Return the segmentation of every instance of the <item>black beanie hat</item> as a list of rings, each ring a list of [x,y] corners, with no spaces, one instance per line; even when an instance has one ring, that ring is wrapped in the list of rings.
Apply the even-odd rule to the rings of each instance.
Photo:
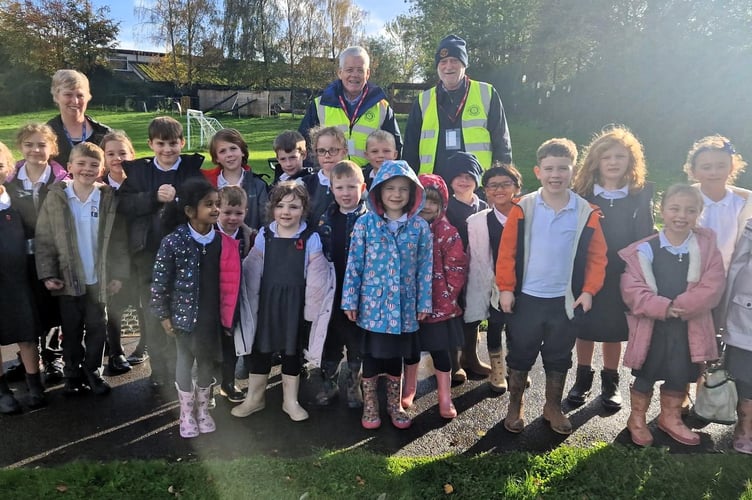
[[[438,66],[440,60],[447,57],[456,57],[466,68],[468,65],[468,57],[465,40],[453,34],[447,36],[441,40],[435,55],[435,66]]]
[[[450,157],[442,170],[442,174],[448,186],[454,178],[461,174],[468,174],[473,177],[477,188],[481,186],[481,177],[483,172],[481,166],[475,156],[467,152],[459,151]]]

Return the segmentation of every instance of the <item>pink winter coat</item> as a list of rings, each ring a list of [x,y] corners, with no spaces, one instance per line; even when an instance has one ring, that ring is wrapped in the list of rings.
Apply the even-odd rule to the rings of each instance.
[[[463,312],[458,303],[459,296],[467,281],[468,261],[458,230],[445,217],[445,208],[448,203],[448,190],[442,177],[434,174],[421,174],[418,178],[423,188],[435,188],[439,193],[443,202],[443,207],[436,219],[429,224],[433,237],[432,314],[423,321],[427,323],[437,323],[456,317],[461,317]]]
[[[687,290],[674,299],[673,305],[688,312],[680,318],[687,322],[691,361],[696,363],[716,359],[718,355],[715,339],[715,330],[711,312],[719,303],[724,290],[725,274],[722,258],[716,244],[715,232],[706,228],[695,228],[694,237],[689,242],[689,268],[687,274]],[[657,295],[657,288],[651,262],[637,250],[639,245],[659,236],[655,234],[632,244],[617,253],[627,264],[621,279],[622,296],[630,311],[626,313],[629,330],[629,338],[624,357],[624,366],[636,369],[641,368],[646,359],[653,331],[654,321],[665,319],[671,302],[668,298]]]

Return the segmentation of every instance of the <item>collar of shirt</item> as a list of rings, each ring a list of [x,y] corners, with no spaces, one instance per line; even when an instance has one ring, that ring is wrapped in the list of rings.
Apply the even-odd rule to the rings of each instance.
[[[224,177],[223,172],[220,172],[217,181],[217,185],[218,189],[222,189],[221,188],[229,185],[238,186],[242,186],[243,176],[244,178],[245,173],[241,171],[241,175],[240,178],[237,183],[231,183]]]
[[[291,176],[286,173],[283,172],[279,177],[279,181],[285,181],[291,178]]]
[[[171,168],[166,170],[161,167],[155,157],[153,160],[155,167],[160,170],[165,171],[177,171],[182,160],[182,158],[178,156],[178,160],[175,163]]]
[[[121,186],[121,183],[120,183],[116,181],[108,174],[108,183],[114,190],[118,190]]]
[[[292,237],[292,238],[296,238],[300,236],[307,227],[307,225],[305,221],[301,221],[299,229]],[[269,229],[273,232],[274,237],[278,237],[277,234],[277,223],[276,221],[272,221],[269,225]]]
[[[189,224],[187,224],[192,238],[198,243],[203,245],[207,245],[211,243],[215,237],[216,231],[212,227],[207,234],[203,235],[194,230],[194,228]]]
[[[11,207],[11,199],[7,191],[8,190],[3,190],[2,194],[0,194],[0,211],[2,211],[6,210]]]
[[[73,185],[73,181],[67,181],[66,183],[65,192],[68,199],[74,199],[78,200],[82,204],[86,204],[90,203],[98,205],[100,197],[100,190],[95,186],[92,191],[86,200],[82,201],[78,198],[74,190]]]
[[[407,218],[407,214],[405,213],[398,218],[393,220],[389,219],[387,215],[384,215],[384,217],[387,222],[387,227],[392,233],[396,233],[398,229],[406,224]]]
[[[694,234],[695,233],[691,232],[681,245],[677,246],[672,245],[665,236],[664,231],[660,231],[659,235],[660,247],[665,249],[669,252],[675,255],[682,254],[687,254],[689,251],[689,242],[694,238]]]
[[[576,197],[573,191],[568,190],[569,198],[568,202],[560,211],[555,211],[556,213],[567,210],[574,210],[576,207]],[[555,210],[544,201],[542,194],[542,189],[544,188],[539,188],[536,203],[543,206],[548,209]]]
[[[319,183],[323,186],[330,186],[330,179],[324,174],[322,170],[319,170],[317,174],[318,175]]]
[[[237,236],[240,230],[240,226],[235,230],[233,234],[230,234],[223,228],[222,227],[218,220],[216,224],[216,225],[219,230],[225,234],[232,237],[233,238],[237,238]]]
[[[363,88],[360,93],[354,99],[350,100],[343,91],[343,95],[342,93],[344,99],[348,105],[348,106],[353,107],[360,101],[363,95]]]
[[[605,199],[610,200],[615,199],[613,200],[626,198],[629,194],[629,187],[626,185],[623,187],[616,190],[608,190],[604,188],[598,184],[594,184],[593,189],[594,196],[599,196]]]
[[[704,204],[705,207],[710,206],[729,206],[732,202],[734,194],[730,189],[726,188],[726,193],[724,197],[719,201],[715,201],[706,196],[702,191],[700,191],[702,195]]]
[[[17,178],[23,182],[25,186],[33,184],[45,184],[48,182],[52,172],[51,167],[48,163],[44,170],[36,182],[37,183],[32,183],[28,176],[25,163],[20,167],[17,176]]]
[[[507,220],[507,216],[503,214],[495,207],[493,207],[493,210],[496,217],[499,222],[503,225],[505,225]]]

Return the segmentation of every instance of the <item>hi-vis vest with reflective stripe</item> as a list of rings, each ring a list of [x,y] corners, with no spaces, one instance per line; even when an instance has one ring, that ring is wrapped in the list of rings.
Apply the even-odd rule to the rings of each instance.
[[[465,151],[475,155],[481,166],[484,170],[490,168],[492,160],[491,138],[487,126],[488,115],[493,87],[487,83],[469,80],[469,89],[462,113],[461,118],[462,135]],[[438,144],[438,135],[440,131],[436,95],[436,86],[420,94],[419,101],[422,117],[422,126],[419,145],[420,167],[420,173],[433,173]]]
[[[339,128],[348,140],[349,144],[354,146],[354,150],[349,152],[349,159],[360,165],[367,163],[365,156],[366,141],[369,134],[380,129],[386,118],[389,104],[384,98],[373,106],[362,113],[350,130],[350,121],[344,110],[340,107],[325,106],[321,104],[321,97],[317,97],[315,100],[319,122],[322,126]]]

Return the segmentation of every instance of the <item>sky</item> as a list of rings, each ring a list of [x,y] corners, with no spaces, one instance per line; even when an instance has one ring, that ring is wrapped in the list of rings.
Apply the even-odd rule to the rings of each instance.
[[[126,49],[155,50],[162,50],[163,48],[154,45],[148,38],[143,27],[139,26],[139,22],[134,12],[136,4],[141,4],[144,0],[124,0],[114,1],[92,0],[92,5],[96,8],[109,5],[111,15],[114,20],[120,22],[119,47]],[[407,13],[409,6],[404,0],[354,0],[354,3],[369,13],[368,20],[365,30],[367,35],[375,35],[383,30],[384,23],[391,20],[401,13]]]

